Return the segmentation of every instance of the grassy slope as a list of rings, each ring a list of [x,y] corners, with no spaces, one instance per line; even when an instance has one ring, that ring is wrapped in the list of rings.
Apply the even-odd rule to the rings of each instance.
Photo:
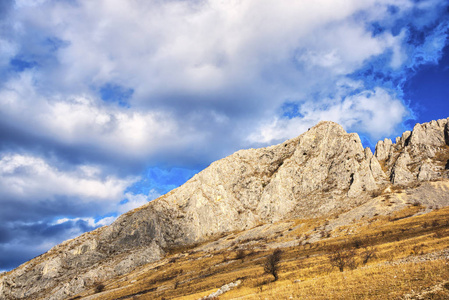
[[[266,258],[273,250],[269,248],[276,246],[275,242],[298,239],[306,231],[323,224],[326,220],[294,220],[290,229],[275,237],[258,241],[245,249],[243,258],[238,244],[228,250],[206,252],[195,249],[178,249],[156,264],[146,265],[123,277],[104,283],[105,289],[100,293],[94,288],[75,297],[79,299],[196,299],[214,293],[219,287],[240,279],[242,283],[236,288],[218,297],[220,299],[401,299],[407,294],[427,293],[425,299],[449,299],[449,284],[444,285],[449,279],[449,207],[444,208],[420,215],[415,214],[423,208],[411,205],[401,211],[387,217],[378,216],[352,225],[353,233],[349,235],[340,234],[343,228],[337,228],[331,232],[331,236],[313,244],[299,245],[283,249],[278,282],[272,282],[272,275],[264,274],[263,265]],[[329,264],[328,256],[336,247],[355,248],[357,268],[340,271]],[[363,266],[361,258],[366,246],[375,247],[377,256]],[[234,234],[227,238],[236,238],[239,234]],[[302,227],[295,224],[307,224]]]

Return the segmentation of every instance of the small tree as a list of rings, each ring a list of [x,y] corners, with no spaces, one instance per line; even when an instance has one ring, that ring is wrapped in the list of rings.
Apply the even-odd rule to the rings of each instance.
[[[345,249],[341,247],[339,247],[334,249],[332,253],[328,255],[329,262],[333,267],[337,267],[340,271],[341,272],[343,272],[346,267],[353,268],[355,268],[356,265],[355,260],[355,250],[351,248],[352,249]]]
[[[265,262],[264,266],[264,270],[265,272],[274,276],[274,281],[278,281],[279,262],[280,262],[281,256],[282,251],[280,249],[276,249],[273,253],[268,256]]]

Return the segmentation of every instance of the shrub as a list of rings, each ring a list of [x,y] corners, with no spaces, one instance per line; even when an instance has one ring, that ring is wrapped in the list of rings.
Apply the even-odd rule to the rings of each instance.
[[[243,249],[239,249],[236,254],[236,258],[237,260],[241,260],[241,262],[243,262],[245,258],[246,255],[244,250]]]

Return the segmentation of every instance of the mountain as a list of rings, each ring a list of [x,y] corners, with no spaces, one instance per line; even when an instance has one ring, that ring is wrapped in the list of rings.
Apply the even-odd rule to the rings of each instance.
[[[374,155],[368,147],[364,149],[357,134],[347,132],[338,124],[331,122],[321,122],[301,135],[284,143],[266,148],[241,150],[212,164],[180,187],[143,206],[122,215],[113,223],[56,246],[44,254],[0,276],[0,299],[65,299],[91,288],[96,284],[128,273],[140,266],[159,261],[176,249],[190,247],[214,240],[226,233],[246,231],[249,239],[261,234],[253,228],[293,219],[308,218],[335,217],[328,228],[348,225],[355,219],[372,216],[392,214],[405,206],[407,202],[400,199],[389,207],[381,207],[379,197],[398,188],[408,188],[409,201],[414,197],[420,201],[420,205],[449,206],[449,199],[437,189],[423,183],[449,178],[449,118],[422,124],[416,124],[412,131],[407,131],[393,143],[390,139],[378,142]],[[306,242],[312,243],[320,239],[319,233],[312,233]],[[226,246],[215,244],[215,249]],[[419,199],[423,192],[427,197]]]

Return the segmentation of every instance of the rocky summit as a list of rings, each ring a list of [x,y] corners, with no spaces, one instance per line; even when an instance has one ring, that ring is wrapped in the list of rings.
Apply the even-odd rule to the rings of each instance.
[[[375,215],[384,213],[376,203],[376,197],[396,187],[406,187],[419,189],[419,183],[449,178],[449,118],[416,125],[412,131],[407,131],[393,141],[386,139],[377,143],[375,154],[368,148],[364,149],[358,135],[354,133],[348,133],[338,124],[331,122],[321,122],[301,135],[278,145],[259,149],[241,150],[212,164],[180,187],[159,198],[121,216],[112,224],[85,234],[56,246],[46,253],[22,265],[13,271],[0,275],[0,299],[65,299],[91,288],[94,284],[129,273],[137,267],[160,260],[172,249],[211,241],[225,233],[240,231],[255,232],[251,230],[262,224],[268,225],[297,218],[316,218],[328,216],[341,216],[328,226],[342,226],[361,215]],[[444,198],[441,205],[449,205]]]

